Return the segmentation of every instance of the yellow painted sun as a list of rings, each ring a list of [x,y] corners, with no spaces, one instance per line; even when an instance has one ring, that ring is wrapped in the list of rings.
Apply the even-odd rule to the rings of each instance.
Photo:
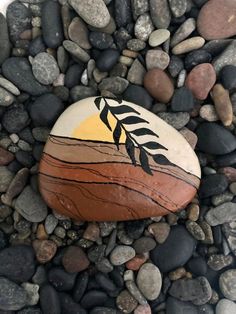
[[[112,131],[110,131],[100,118],[99,113],[90,116],[86,119],[81,122],[79,126],[74,129],[72,135],[74,138],[78,138],[83,140],[98,141],[114,142],[113,136],[113,132],[115,128],[116,124],[116,120],[109,111],[107,118],[112,129]],[[120,139],[119,143],[125,143],[126,136],[124,131],[122,130],[121,136]]]

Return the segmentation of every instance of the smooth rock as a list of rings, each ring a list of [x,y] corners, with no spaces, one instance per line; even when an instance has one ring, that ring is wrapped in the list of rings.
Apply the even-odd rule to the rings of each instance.
[[[200,64],[193,68],[191,72],[189,73],[185,82],[185,85],[191,90],[193,94],[197,99],[204,100],[206,99],[211,89],[215,83],[216,79],[216,74],[214,70],[214,69],[210,63],[202,63],[204,64]]]
[[[156,244],[155,240],[150,237],[140,237],[140,238],[136,240],[133,244],[133,248],[134,248],[137,254],[142,254],[150,251],[155,248]]]
[[[190,119],[190,117],[189,113],[185,112],[178,112],[174,113],[170,112],[161,112],[157,115],[174,128],[178,130],[182,129],[185,125],[186,126]]]
[[[144,15],[139,16],[135,24],[134,30],[136,38],[137,38],[143,41],[147,41],[150,35],[154,29],[150,15],[148,13],[142,14]]]
[[[86,99],[68,108],[57,121],[48,140],[40,166],[40,191],[49,206],[58,210],[61,214],[81,220],[94,221],[105,221],[126,220],[157,216],[162,215],[186,206],[196,193],[199,184],[200,172],[198,161],[191,148],[184,138],[155,115],[134,104],[114,99],[98,98]],[[70,162],[93,164],[98,157],[95,153],[88,155],[85,151],[90,152],[90,148],[86,146],[78,153],[80,146],[76,145],[74,149],[66,143],[85,143],[94,143],[95,139],[100,148],[97,153],[102,155],[102,168],[104,184],[98,189],[93,189],[99,177],[95,178],[93,171],[91,179],[94,183],[86,187],[91,193],[103,198],[107,202],[104,201],[102,210],[96,211],[97,199],[88,201],[84,194],[75,189],[66,189],[65,185],[63,190],[56,180],[73,180],[73,175],[81,177],[80,171],[86,171],[86,183],[89,179],[86,169],[77,168],[72,171],[58,172],[60,168],[51,166],[54,162],[66,164]],[[188,177],[188,182],[192,182],[192,185],[176,178],[171,184],[171,196],[165,197],[167,185],[172,181],[168,174],[168,181],[165,185],[165,175],[159,179],[159,172],[155,173],[155,169],[160,163],[163,170],[174,166],[177,161],[182,175]],[[127,152],[125,145],[126,140],[125,133],[126,127],[138,143],[144,131],[148,142],[143,144],[145,156],[143,162],[143,156],[138,159],[138,147],[134,154]],[[126,163],[124,168],[128,170],[127,178],[134,177],[138,180],[139,176],[151,187],[154,183],[158,188],[158,193],[145,189],[142,183],[139,190],[130,192],[129,179],[125,184],[121,177],[123,167],[122,163]],[[129,238],[136,239],[143,233],[145,226],[143,221],[138,220],[132,223],[126,222],[124,226],[125,231]],[[182,128],[189,120],[189,113],[167,113],[172,115],[176,115],[175,126]],[[120,120],[121,125],[125,124],[125,129],[116,131],[118,135],[114,135],[111,130],[115,130],[117,122],[116,118]],[[159,140],[167,131],[171,139],[167,145]],[[107,210],[111,201],[115,210]],[[104,148],[108,148],[112,154],[103,153]],[[146,158],[146,149],[151,154],[152,158]],[[75,187],[85,183],[76,180]],[[172,141],[176,137],[173,156]],[[97,127],[91,130],[89,121]],[[100,162],[95,166],[96,174],[100,166]],[[131,203],[127,210],[127,195]],[[133,126],[143,123],[136,131]],[[157,142],[153,140],[156,133],[159,137]],[[116,189],[117,184],[121,184],[123,188]],[[134,168],[134,159],[139,166]],[[113,161],[116,165],[115,170],[112,166]],[[161,203],[163,207],[157,206],[157,202]],[[105,139],[106,145],[100,145]],[[150,198],[147,204],[147,194]],[[158,198],[161,192],[162,199]],[[182,149],[177,149],[179,144]],[[109,169],[105,170],[108,163]],[[179,197],[182,190],[183,196]],[[109,171],[109,177],[105,172]],[[70,150],[65,149],[68,145]],[[157,125],[161,127],[156,130]],[[159,149],[163,151],[160,155]],[[166,128],[163,132],[161,128]],[[52,188],[53,193],[49,193]],[[86,212],[82,208],[87,208]],[[119,143],[119,151],[117,148]],[[79,199],[79,203],[75,200]]]
[[[118,51],[114,49],[107,49],[103,51],[103,52],[98,58],[96,62],[96,65],[98,69],[102,72],[107,72],[111,70],[118,61],[120,55]]]
[[[110,92],[116,95],[120,95],[121,94],[125,91],[129,84],[129,83],[126,79],[116,76],[117,77],[112,77],[104,78],[100,84],[98,85],[98,89],[101,91],[105,90]]]
[[[111,35],[103,32],[91,32],[89,35],[89,40],[92,46],[93,47],[102,50],[107,49],[112,46],[113,42],[113,39]]]
[[[34,77],[30,64],[26,58],[18,57],[12,57],[8,59],[2,64],[2,70],[3,74],[7,79],[13,83],[21,90],[31,95],[35,96],[43,94],[47,92],[47,88],[39,83]]]
[[[221,299],[217,304],[216,308],[216,312],[214,313],[219,314],[234,314],[236,311],[236,303],[227,299]]]
[[[173,83],[172,82],[168,76],[163,70],[155,68],[156,69],[149,70],[146,74],[144,78],[144,85],[147,90],[150,94],[153,97],[158,101],[165,103],[168,103],[173,95],[174,91]]]
[[[231,152],[236,149],[236,141],[234,136],[225,128],[215,123],[203,122],[205,123],[200,124],[196,130],[196,133],[198,137],[198,141],[197,145],[200,150],[206,153],[212,154],[215,155],[223,155]]]
[[[217,74],[219,74],[222,69],[226,66],[228,65],[232,65],[236,66],[236,40],[232,40],[232,42],[228,45],[226,47],[222,52],[222,53],[217,56],[214,60],[213,62],[213,66]]]
[[[128,290],[123,290],[118,296],[116,300],[116,304],[119,310],[120,310],[124,313],[132,313],[135,309],[137,307],[138,303],[134,298],[129,292]]]
[[[60,73],[59,68],[56,61],[53,56],[47,53],[42,52],[42,53],[37,54],[35,58],[33,59],[32,68],[33,73],[38,82],[44,85],[48,85],[53,83],[58,77]]]
[[[222,174],[211,174],[213,175],[208,175],[206,176],[202,179],[200,188],[199,193],[200,197],[203,198],[209,197],[215,195],[222,193],[226,190],[228,186],[228,182],[226,177]]]
[[[0,55],[0,66],[10,55],[11,45],[9,37],[7,22],[3,14],[1,12],[0,14],[0,30],[1,28],[0,35],[0,44],[1,48]]]
[[[192,37],[181,42],[173,47],[172,52],[174,55],[178,55],[193,51],[194,50],[202,48],[205,42],[205,41],[202,37],[198,36],[194,37]]]
[[[180,226],[175,226],[177,227],[172,227],[171,231],[167,239],[164,243],[157,246],[151,253],[151,258],[155,265],[157,265],[161,272],[168,272],[178,267],[182,266],[189,260],[193,253],[196,243],[195,239],[190,235],[184,227]]]
[[[1,147],[0,148],[0,166],[4,166],[9,164],[12,160],[13,162],[14,156],[12,153]]]
[[[76,85],[78,86],[75,86],[71,89],[70,94],[71,97],[74,102],[84,99],[88,97],[94,96],[97,95],[97,91],[92,87],[89,87],[81,85]]]
[[[167,0],[150,0],[149,7],[150,5],[150,12],[152,20],[156,28],[167,29],[170,23],[171,18],[171,14],[169,8],[169,6]]]
[[[11,82],[2,77],[0,77],[0,86],[12,94],[16,96],[19,96],[20,94],[20,92],[18,88]]]
[[[72,289],[74,286],[76,278],[77,273],[69,273],[60,267],[53,267],[55,268],[51,268],[48,272],[48,281],[55,287],[57,291],[67,291],[72,290]]]
[[[173,35],[171,38],[170,45],[172,47],[176,46],[178,44],[186,39],[196,28],[196,23],[194,18],[188,18],[177,30]]]
[[[224,89],[224,88],[221,84],[217,84],[213,87],[212,92],[212,97],[215,106],[216,112],[219,118],[225,126],[229,126],[232,124],[233,118],[233,113],[232,104],[230,99],[228,90]]]
[[[199,314],[197,306],[195,306],[190,302],[184,302],[172,297],[168,297],[167,299],[166,306],[166,314],[177,314],[175,313],[182,314]]]
[[[223,87],[229,90],[234,89],[236,86],[236,78],[235,80],[236,74],[236,66],[232,65],[228,65],[224,67],[223,68],[220,73],[220,77]]]
[[[44,239],[46,240],[35,240],[33,243],[33,247],[34,247],[37,260],[39,263],[44,264],[48,262],[55,256],[57,249],[56,243],[54,241],[48,240]]]
[[[84,70],[84,68],[83,64],[79,63],[78,63],[71,65],[66,72],[65,79],[65,86],[69,88],[70,89],[79,84],[81,79],[82,74]]]
[[[170,58],[170,64],[169,62],[168,70],[170,74],[173,78],[177,77],[179,74],[184,68],[184,64],[181,58],[177,56],[173,55]]]
[[[131,2],[133,14],[134,19],[136,20],[138,16],[144,14],[142,13],[146,13],[149,9],[149,5],[148,0],[132,0]]]
[[[73,246],[71,246],[66,249],[65,254],[64,254],[62,259],[62,263],[66,271],[70,273],[79,272],[80,272],[88,268],[90,262],[89,261],[83,250],[79,247]]]
[[[44,220],[46,218],[47,214],[47,207],[46,205],[40,196],[35,192],[34,192],[30,186],[26,186],[22,192],[18,197],[16,200],[15,205],[15,209],[26,219],[31,222],[40,222]]]
[[[0,192],[6,192],[14,176],[12,172],[5,166],[1,166],[0,169]]]
[[[63,293],[61,292],[59,295],[61,307],[61,311],[64,313],[68,312],[69,313],[74,314],[78,313],[82,314],[86,314],[88,312],[83,308],[79,305],[79,304],[75,302],[69,294]]]
[[[124,100],[131,102],[132,102],[143,107],[147,109],[150,109],[152,105],[153,99],[146,90],[146,89],[141,86],[138,86],[133,84],[129,84],[123,95]]]
[[[131,1],[129,0],[115,0],[115,10],[114,15],[115,13],[115,18],[116,24],[118,28],[123,27],[132,22],[132,18],[131,13],[132,13],[131,8]]]
[[[46,51],[46,47],[42,36],[39,36],[35,38],[30,42],[28,50],[29,54],[34,57],[35,56],[40,53]]]
[[[47,284],[45,285],[43,285],[40,289],[40,305],[43,312],[43,313],[48,314],[54,313],[55,314],[59,314],[61,313],[60,302],[59,296],[56,290],[51,285]]]
[[[183,111],[191,111],[194,107],[194,99],[192,93],[189,89],[185,87],[181,87],[181,88],[175,90],[174,94],[171,101],[171,107],[172,111],[176,112]]]
[[[68,29],[68,33],[70,40],[74,42],[79,45],[82,49],[90,49],[91,47],[91,45],[89,41],[89,34],[88,29],[86,25],[83,20],[79,17],[75,17],[71,22]]]
[[[137,59],[134,60],[128,72],[127,76],[127,80],[131,83],[137,85],[142,85],[143,83],[144,76],[146,72],[145,68],[144,67],[137,58]]]
[[[232,301],[235,301],[236,299],[236,270],[234,269],[230,269],[221,274],[221,275],[219,279],[219,286],[221,291],[226,298]]]
[[[98,306],[103,306],[106,301],[107,301],[108,297],[106,293],[100,290],[98,290],[92,289],[85,293],[83,297],[80,302],[81,306],[83,306],[83,308],[88,309]]]
[[[219,119],[219,118],[216,111],[215,106],[210,104],[205,104],[207,105],[203,105],[200,109],[199,113],[201,118],[202,118],[207,121],[212,122],[218,121]]]
[[[42,32],[44,41],[49,48],[55,48],[59,47],[62,43],[64,38],[62,23],[61,16],[61,7],[59,3],[54,1],[49,0],[51,1],[45,1],[42,6]]]
[[[210,256],[207,263],[212,270],[218,271],[232,264],[233,262],[233,257],[230,255],[226,256],[222,254],[215,254]]]
[[[135,256],[135,251],[132,247],[128,246],[120,245],[118,246],[116,246],[115,249],[111,252],[110,259],[111,263],[116,266],[119,265],[121,265],[125,263],[131,259]]]
[[[80,1],[74,0],[69,0],[69,3],[83,20],[88,24],[94,27],[101,28],[106,27],[108,24],[110,20],[110,15],[108,10],[103,0],[84,0]]]
[[[11,105],[14,101],[15,99],[13,95],[3,88],[0,87],[0,106],[7,107]]]
[[[157,29],[150,34],[149,39],[149,45],[152,47],[156,47],[162,44],[168,40],[170,36],[170,32],[168,30],[164,29]]]
[[[158,268],[154,265],[150,263],[146,263],[141,266],[137,275],[137,284],[140,290],[143,294],[147,300],[154,300],[159,296],[161,289],[162,285],[162,281],[161,274]]]
[[[146,64],[147,70],[152,70],[150,69],[157,68],[163,70],[164,70],[168,67],[170,60],[170,59],[169,55],[165,52],[161,50],[156,50],[152,49],[154,50],[148,50],[148,52],[146,54]]]
[[[225,0],[222,4],[222,1],[218,0],[215,0],[208,2],[202,7],[198,16],[197,23],[198,31],[206,40],[223,39],[236,35],[236,30],[235,32],[236,24],[235,16],[236,14],[236,4],[230,0]]]
[[[174,16],[175,17],[177,18],[183,16],[185,13],[187,9],[187,0],[169,0],[169,3],[171,11]]]
[[[16,311],[22,309],[27,303],[27,292],[21,287],[12,281],[11,281],[7,279],[8,278],[0,277],[0,309],[4,311]]]
[[[127,48],[133,51],[139,51],[143,50],[146,46],[146,43],[143,41],[139,39],[135,39],[137,38],[128,40],[127,44]]]
[[[208,223],[212,226],[214,226],[222,224],[236,220],[236,207],[235,203],[230,202],[226,202],[226,203],[220,205],[214,208],[211,208],[207,213],[205,217]]]
[[[204,63],[210,63],[212,59],[212,57],[210,53],[203,49],[199,49],[191,52],[186,56],[184,61],[185,67],[186,70],[189,71],[193,69],[196,65]]]
[[[78,60],[84,62],[88,62],[90,58],[89,54],[77,44],[76,43],[69,40],[65,40],[64,42],[63,40],[63,45],[66,50],[74,57]]]

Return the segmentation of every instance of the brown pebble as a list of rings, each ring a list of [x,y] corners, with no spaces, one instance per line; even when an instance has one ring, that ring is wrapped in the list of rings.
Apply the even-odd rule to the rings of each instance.
[[[184,127],[184,128],[180,130],[180,132],[190,145],[193,148],[191,149],[195,149],[198,139],[196,134],[187,128]]]
[[[90,263],[86,255],[82,249],[80,247],[76,246],[71,246],[67,248],[65,254],[64,254],[62,259],[62,263],[66,271],[72,273],[76,272],[80,272],[88,268],[88,267]]]
[[[88,225],[83,234],[83,238],[91,241],[97,241],[99,239],[100,235],[100,231],[99,227],[97,223],[95,223],[91,222],[93,223],[88,223]]]
[[[153,97],[158,101],[165,103],[168,103],[172,97],[174,92],[174,87],[172,82],[168,75],[162,70],[156,68],[150,70],[145,74],[144,79],[144,85],[147,90],[150,94]]]
[[[138,303],[134,298],[129,292],[128,290],[123,290],[118,296],[116,300],[117,307],[123,312],[121,313],[132,313],[136,307],[137,307]]]
[[[127,262],[125,265],[127,269],[135,271],[139,270],[142,265],[146,262],[149,256],[149,253],[145,253],[143,254],[137,255]]]
[[[28,29],[24,31],[20,34],[20,39],[25,40],[31,40],[32,38],[32,30],[30,29]]]
[[[78,17],[75,17],[72,21],[70,25],[68,30],[69,38],[74,42],[78,44],[81,48],[86,49],[90,49],[91,47],[91,45],[88,38],[88,30],[86,25],[82,19]]]
[[[203,38],[199,36],[195,36],[197,37],[192,37],[185,40],[176,45],[172,50],[172,53],[175,55],[183,54],[189,52],[193,51],[194,50],[199,49],[203,46],[205,42],[204,38]]]
[[[214,85],[216,80],[216,75],[215,71],[213,67],[210,63],[204,63],[198,65],[194,67],[190,73],[188,75],[186,79],[185,84],[192,92],[193,94],[197,99],[204,100],[206,99],[210,91]]]
[[[229,95],[229,91],[224,88],[221,84],[216,84],[213,88],[212,92],[212,96],[215,106],[216,111],[220,119],[225,126],[228,126],[232,124],[233,117],[233,113],[232,104]]]
[[[37,239],[41,240],[45,240],[48,239],[48,235],[45,229],[43,224],[39,224],[37,230],[37,235],[36,233]]]
[[[48,262],[53,258],[56,253],[57,249],[57,247],[54,241],[48,240],[35,240],[33,241],[33,245],[36,255],[36,257],[39,263],[43,264]]]
[[[160,223],[154,223],[149,225],[148,227],[148,231],[154,236],[156,241],[161,244],[162,243],[164,243],[168,236],[170,231],[170,227],[169,224],[162,222],[158,222]]]
[[[180,267],[175,270],[169,273],[169,276],[168,276],[170,280],[175,281],[182,278],[186,276],[186,271],[184,267]]]
[[[8,165],[12,160],[13,162],[14,156],[15,155],[5,149],[1,147],[0,148],[0,166]]]
[[[232,167],[226,167],[219,169],[219,173],[223,173],[225,175],[229,182],[235,182],[236,180],[236,169]]]
[[[188,219],[192,221],[197,221],[199,217],[200,210],[199,205],[192,203],[187,207]]]
[[[132,58],[135,58],[133,59],[137,58],[138,54],[136,51],[128,50],[129,49],[125,49],[122,51],[122,55],[125,56]]]

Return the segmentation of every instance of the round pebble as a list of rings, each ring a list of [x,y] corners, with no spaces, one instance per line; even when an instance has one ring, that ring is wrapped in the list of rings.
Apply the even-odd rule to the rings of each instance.
[[[110,255],[110,260],[112,264],[116,266],[121,265],[132,259],[135,255],[135,251],[132,247],[123,245],[119,245],[114,248]]]
[[[157,29],[150,34],[149,39],[149,45],[152,47],[156,47],[162,44],[168,40],[170,36],[170,32],[168,30],[164,29]]]
[[[232,301],[235,301],[236,299],[236,270],[234,269],[230,269],[221,274],[221,275],[219,279],[219,284],[221,291],[226,298]]]
[[[32,64],[32,70],[35,77],[40,83],[44,85],[48,85],[54,82],[58,77],[60,73],[59,70],[57,63],[53,56],[47,53],[43,52],[35,56],[35,57]]]

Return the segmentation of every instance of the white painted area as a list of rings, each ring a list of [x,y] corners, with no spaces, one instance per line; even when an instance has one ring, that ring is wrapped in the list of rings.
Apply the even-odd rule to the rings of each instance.
[[[14,1],[12,0],[0,0],[0,13],[2,13],[5,17],[6,15],[6,10],[8,5],[12,2]]]

